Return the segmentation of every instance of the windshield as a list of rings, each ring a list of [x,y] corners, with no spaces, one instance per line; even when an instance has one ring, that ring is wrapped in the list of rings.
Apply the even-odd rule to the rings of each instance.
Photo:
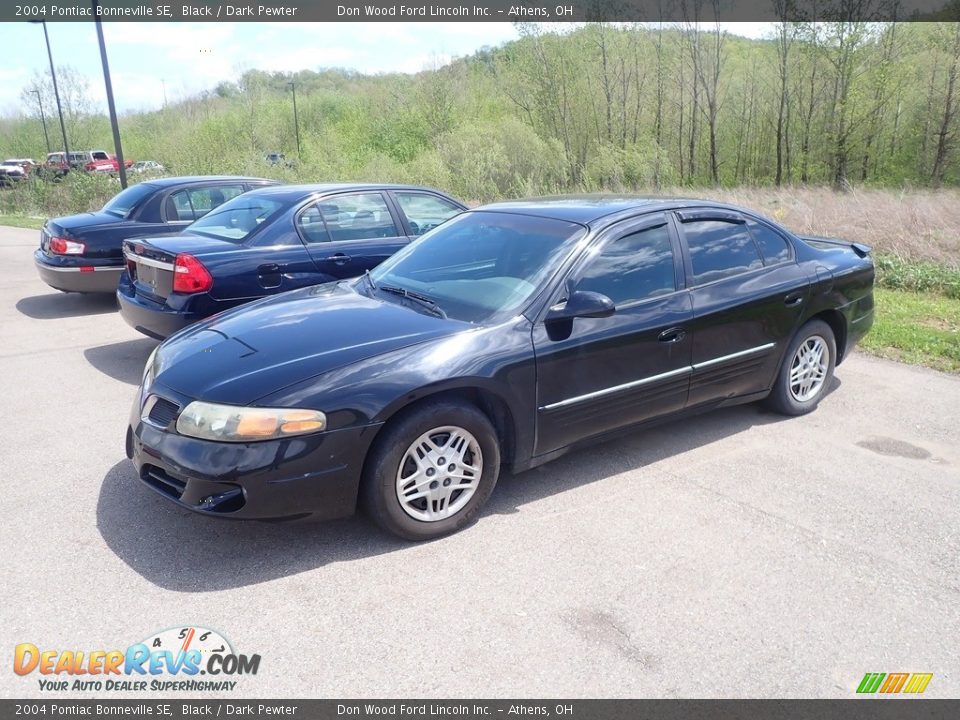
[[[116,195],[103,206],[102,211],[122,217],[126,217],[141,201],[154,192],[155,188],[149,185],[139,184],[127,188]]]
[[[243,241],[269,219],[290,205],[289,203],[254,195],[239,195],[209,213],[189,226],[191,232],[239,243]]]
[[[372,271],[371,278],[379,288],[394,287],[418,294],[433,301],[450,317],[475,323],[494,322],[517,314],[547,281],[569,249],[585,232],[584,226],[559,220],[496,212],[477,211],[461,214],[423,236]]]

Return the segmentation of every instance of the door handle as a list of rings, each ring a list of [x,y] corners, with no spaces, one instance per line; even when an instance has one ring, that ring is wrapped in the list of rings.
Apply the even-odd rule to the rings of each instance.
[[[345,264],[351,260],[351,256],[341,253],[337,253],[333,255],[324,259],[336,263],[334,264],[341,265]]]
[[[784,304],[788,307],[795,307],[799,305],[803,302],[804,298],[804,292],[795,292],[787,295],[784,299]]]
[[[672,327],[660,333],[658,337],[658,341],[665,343],[675,343],[684,339],[686,335],[685,329],[681,327]]]

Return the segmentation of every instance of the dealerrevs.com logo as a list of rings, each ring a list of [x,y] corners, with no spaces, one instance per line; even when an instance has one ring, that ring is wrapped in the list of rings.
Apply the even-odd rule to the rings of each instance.
[[[218,632],[203,627],[189,626],[160,631],[140,642],[129,645],[126,649],[61,650],[40,648],[32,643],[22,643],[15,646],[13,670],[19,676],[41,675],[37,679],[41,691],[59,692],[70,691],[233,691],[237,685],[236,676],[257,675],[262,656],[235,653],[231,643]]]

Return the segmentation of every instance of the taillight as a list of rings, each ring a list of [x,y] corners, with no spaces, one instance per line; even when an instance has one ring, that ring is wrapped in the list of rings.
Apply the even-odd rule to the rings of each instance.
[[[52,237],[49,242],[49,248],[54,254],[65,255],[82,255],[85,251],[85,247],[84,243],[73,241],[60,237]]]
[[[210,291],[213,284],[213,278],[203,264],[192,255],[183,253],[176,256],[174,266],[173,292],[184,293],[194,293]]]

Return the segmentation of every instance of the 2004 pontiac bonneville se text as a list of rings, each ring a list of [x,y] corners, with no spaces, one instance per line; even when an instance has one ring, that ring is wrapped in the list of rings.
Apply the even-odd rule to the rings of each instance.
[[[501,469],[520,472],[629,427],[705,409],[763,399],[772,409],[792,416],[812,411],[829,387],[834,369],[872,325],[874,267],[867,247],[835,240],[802,238],[744,209],[701,201],[586,196],[497,203],[463,213],[429,232],[362,277],[280,294],[211,318],[170,337],[148,359],[127,432],[127,452],[143,482],[183,507],[210,515],[239,518],[336,517],[352,514],[359,502],[384,529],[418,541],[454,532],[473,520],[493,490]]]

